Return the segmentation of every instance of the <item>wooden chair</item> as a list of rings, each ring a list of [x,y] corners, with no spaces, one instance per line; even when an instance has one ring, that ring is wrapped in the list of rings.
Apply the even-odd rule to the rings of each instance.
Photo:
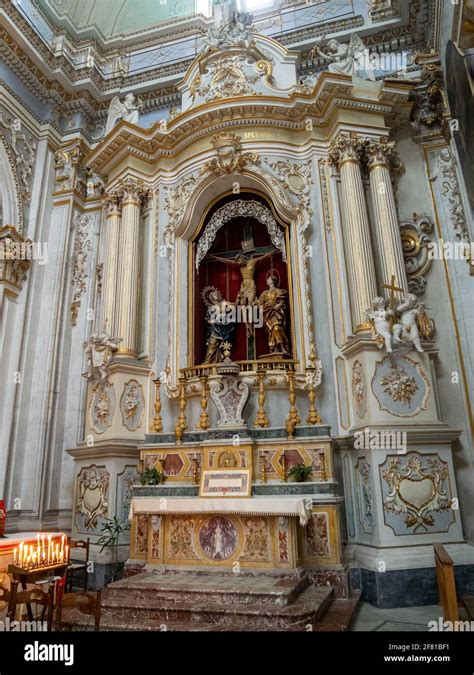
[[[440,603],[442,607],[444,620],[454,622],[459,620],[459,614],[455,582],[453,562],[444,547],[440,544],[434,544],[434,550],[436,570],[437,581],[440,598]]]
[[[8,610],[10,606],[11,589],[8,589],[4,584],[5,579],[6,575],[2,575],[0,579],[0,603],[4,603],[7,607]],[[4,609],[2,608],[0,607],[0,609]]]
[[[16,612],[18,605],[24,604],[28,605],[35,604],[43,607],[40,619],[40,621],[46,620],[47,626],[47,631],[51,630],[53,615],[53,588],[46,592],[36,588],[18,591],[18,581],[12,579],[11,586],[10,599],[8,615],[11,621],[15,621]]]
[[[85,560],[82,562],[70,562],[67,569],[66,585],[65,586],[71,593],[73,590],[73,585],[74,579],[77,573],[84,577],[83,579],[84,589],[87,593],[88,583],[88,571],[90,541],[89,537],[87,540],[70,540],[69,544],[71,553],[73,549],[85,549]]]
[[[63,608],[77,608],[81,613],[94,616],[94,623],[96,632],[100,630],[101,609],[101,591],[100,589],[95,592],[84,592],[64,593],[61,597],[56,613],[55,629],[60,630],[63,623],[63,617],[62,612]]]

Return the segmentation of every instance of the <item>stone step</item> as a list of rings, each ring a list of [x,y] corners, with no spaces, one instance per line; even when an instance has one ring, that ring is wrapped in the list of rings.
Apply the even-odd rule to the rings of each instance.
[[[158,600],[149,597],[141,598],[128,598],[125,592],[121,598],[109,597],[106,590],[103,595],[102,606],[102,616],[106,619],[118,618],[131,625],[135,624],[138,631],[151,621],[164,623],[175,622],[193,624],[200,623],[234,627],[241,630],[276,629],[299,628],[306,631],[308,625],[314,626],[332,601],[333,591],[330,587],[308,587],[290,604],[284,606],[272,604],[245,604],[241,603],[225,604],[187,598],[178,602]]]
[[[100,632],[134,632],[138,631],[143,632],[257,632],[265,631],[286,632],[301,632],[301,627],[265,628],[246,628],[241,626],[212,624],[203,622],[191,622],[167,621],[165,626],[162,621],[149,620],[138,628],[135,622],[131,623],[115,616],[101,617]],[[63,612],[63,621],[59,630],[66,632],[87,631],[94,631],[94,619],[83,614],[76,610],[68,610]],[[53,630],[58,630],[59,626],[55,626]]]
[[[210,582],[210,577],[189,574],[185,576],[177,575],[143,573],[111,584],[107,587],[106,594],[107,602],[119,604],[126,596],[127,600],[144,600],[159,603],[201,602],[234,605],[274,605],[283,606],[291,604],[310,583],[307,575],[299,579],[289,578],[263,578],[227,576],[215,577]]]
[[[317,632],[341,632],[348,631],[357,614],[360,605],[361,595],[360,590],[353,593],[352,597],[348,599],[334,599],[329,608],[320,622],[318,622],[314,630]]]

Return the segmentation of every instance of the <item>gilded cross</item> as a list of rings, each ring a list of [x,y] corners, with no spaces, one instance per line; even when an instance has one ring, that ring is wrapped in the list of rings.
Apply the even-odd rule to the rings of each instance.
[[[395,300],[394,295],[396,290],[397,291],[403,293],[404,289],[399,287],[395,286],[395,275],[392,274],[390,284],[383,284],[383,288],[387,288],[390,292],[389,301],[389,307],[393,310],[395,306]]]

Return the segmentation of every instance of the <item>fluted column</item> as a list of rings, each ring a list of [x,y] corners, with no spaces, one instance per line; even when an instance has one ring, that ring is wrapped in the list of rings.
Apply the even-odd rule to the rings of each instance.
[[[137,333],[139,285],[140,245],[140,229],[141,207],[143,202],[149,195],[149,190],[140,179],[127,178],[119,185],[122,197],[122,219],[117,277],[117,290],[116,307],[117,313],[116,330],[117,334],[122,340],[117,354],[134,357],[137,355]]]
[[[121,195],[116,191],[108,193],[105,197],[104,204],[106,216],[105,231],[105,241],[103,251],[102,307],[102,320],[103,326],[110,335],[116,336],[117,327],[116,322],[115,301],[117,293],[116,287],[119,249],[119,244],[121,213]]]
[[[383,137],[378,141],[373,139],[367,140],[365,150],[370,180],[370,188],[374,214],[374,231],[377,243],[377,253],[380,263],[380,288],[388,300],[390,291],[383,288],[383,284],[389,283],[393,275],[397,285],[407,292],[408,286],[402,244],[390,170],[400,171],[403,167],[398,158],[395,148],[395,143]]]
[[[338,167],[340,173],[343,208],[345,216],[345,229],[344,237],[350,289],[353,329],[356,333],[370,330],[370,325],[367,321],[365,314],[377,292],[376,279],[368,216],[360,163],[364,145],[361,139],[341,135],[331,142],[329,153],[329,160]]]

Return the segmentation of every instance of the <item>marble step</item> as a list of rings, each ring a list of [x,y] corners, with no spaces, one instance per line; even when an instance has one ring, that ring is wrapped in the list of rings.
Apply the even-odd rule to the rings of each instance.
[[[109,597],[107,589],[103,594],[102,605],[102,618],[109,620],[118,619],[130,625],[136,625],[136,630],[140,630],[151,621],[164,623],[171,622],[187,623],[191,629],[198,623],[233,627],[241,630],[278,629],[296,629],[307,630],[308,625],[314,626],[326,611],[332,600],[333,590],[329,587],[312,587],[305,589],[291,604],[283,606],[268,604],[223,604],[201,600],[187,599],[177,602],[157,600],[149,597],[139,599],[129,598],[124,593],[122,598]]]
[[[221,625],[202,622],[191,622],[167,621],[165,626],[163,621],[149,620],[138,628],[135,622],[130,622],[115,616],[101,617],[100,632],[134,632],[138,631],[143,632],[257,632],[263,631],[288,632],[301,632],[301,627],[279,627],[268,628],[235,626],[228,624]],[[83,615],[76,610],[69,610],[64,612],[63,621],[61,625],[61,631],[68,632],[94,631],[94,618]],[[53,629],[58,630],[57,625]]]
[[[309,585],[309,578],[305,576],[298,580],[285,578],[260,578],[225,576],[212,578],[189,574],[185,576],[177,575],[163,575],[144,573],[110,584],[107,589],[107,601],[119,604],[125,597],[129,600],[142,600],[171,603],[192,602],[200,602],[233,605],[274,605],[283,606],[291,604]]]
[[[318,622],[314,630],[317,632],[344,632],[349,630],[356,616],[359,609],[361,599],[361,595],[360,591],[355,591],[351,598],[345,599],[338,598],[333,600],[328,610],[325,614],[320,622]]]

